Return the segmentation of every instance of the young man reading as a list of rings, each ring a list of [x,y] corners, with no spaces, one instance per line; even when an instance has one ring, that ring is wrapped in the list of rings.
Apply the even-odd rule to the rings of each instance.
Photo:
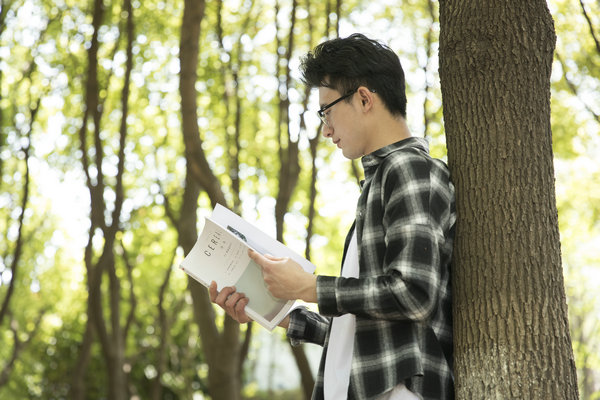
[[[302,309],[294,310],[282,323],[292,343],[311,342],[325,346],[313,394],[313,399],[375,399],[380,400],[453,399],[451,292],[450,267],[455,221],[454,191],[446,164],[429,156],[425,139],[412,137],[406,123],[406,104],[404,75],[399,59],[390,48],[359,34],[322,43],[306,55],[301,65],[305,84],[318,88],[321,107],[318,113],[323,123],[323,135],[340,148],[344,156],[350,159],[361,158],[365,176],[356,210],[356,218],[346,240],[340,277],[307,274],[294,261],[251,253],[251,257],[263,268],[264,279],[273,296],[283,299],[298,299],[318,304],[318,313]],[[225,288],[218,293],[214,284],[209,289],[211,299],[240,323],[250,321],[243,309],[249,300],[233,288]]]

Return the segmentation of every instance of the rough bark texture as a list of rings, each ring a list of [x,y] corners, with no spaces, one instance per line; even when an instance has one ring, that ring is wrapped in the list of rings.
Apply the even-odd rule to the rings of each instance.
[[[458,222],[453,273],[456,395],[460,399],[578,399],[576,373],[570,338],[562,270],[555,194],[550,119],[550,77],[555,39],[553,22],[545,0],[496,2],[444,0],[440,2],[440,74],[448,148],[448,159],[457,191]]]

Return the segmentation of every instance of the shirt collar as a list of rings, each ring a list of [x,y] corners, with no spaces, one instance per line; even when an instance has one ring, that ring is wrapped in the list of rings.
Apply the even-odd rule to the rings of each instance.
[[[361,160],[365,175],[365,180],[369,180],[376,170],[379,164],[390,154],[399,150],[407,148],[414,148],[422,151],[428,154],[428,143],[426,139],[419,137],[410,137],[383,147],[367,155],[363,156]]]

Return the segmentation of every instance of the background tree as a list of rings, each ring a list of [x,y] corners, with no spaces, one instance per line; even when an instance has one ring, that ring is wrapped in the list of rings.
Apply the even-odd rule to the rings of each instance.
[[[211,170],[203,150],[197,120],[197,93],[195,88],[199,53],[200,25],[204,15],[205,2],[185,1],[181,31],[181,44],[180,49],[181,71],[180,88],[182,103],[182,127],[185,149],[187,170],[185,188],[180,215],[178,222],[179,239],[186,255],[191,250],[198,236],[196,210],[201,189],[207,192],[212,206],[218,203],[228,206],[218,180]],[[189,279],[189,286],[194,304],[194,311],[208,365],[208,391],[214,399],[239,399],[241,385],[239,369],[241,361],[241,343],[239,339],[239,324],[228,316],[224,317],[223,330],[219,331],[213,310],[206,289],[193,279]]]
[[[459,216],[453,270],[456,390],[458,398],[578,398],[577,385],[566,307],[555,196],[550,117],[550,74],[556,39],[552,19],[545,2],[508,3],[492,7],[446,1],[440,4],[440,71],[448,145],[449,162],[457,189],[457,212]]]
[[[131,74],[133,66],[132,53],[134,34],[134,25],[131,1],[125,0],[121,8],[118,4],[116,10],[126,17],[123,30],[125,37],[125,68],[120,99],[120,121],[114,147],[102,135],[103,129],[110,130],[102,121],[107,97],[101,95],[102,85],[109,86],[114,70],[106,76],[99,76],[100,31],[106,17],[110,18],[113,7],[106,10],[102,0],[94,1],[92,25],[93,31],[87,55],[87,79],[85,83],[85,108],[79,131],[81,161],[90,197],[90,220],[89,237],[85,252],[88,292],[88,316],[86,329],[73,375],[72,398],[85,398],[84,378],[94,337],[98,338],[106,366],[109,398],[124,399],[129,398],[126,363],[126,342],[135,307],[131,307],[123,325],[121,279],[118,274],[115,253],[117,234],[121,232],[122,212],[125,195],[124,190],[125,148],[127,139]],[[103,244],[95,255],[94,243],[100,237]],[[103,305],[103,295],[108,296],[107,319]],[[120,42],[117,38],[112,55],[117,55]],[[105,171],[111,167],[116,171],[113,176]],[[103,289],[103,279],[108,280],[108,288]],[[132,295],[129,300],[132,304],[136,300]],[[110,156],[114,159],[109,161],[105,158]]]
[[[35,149],[33,141],[41,103],[47,91],[36,87],[36,82],[41,75],[36,65],[30,62],[18,64],[15,68],[18,72],[17,76],[7,76],[0,67],[0,155],[0,229],[3,240],[0,244],[0,334],[4,349],[0,362],[0,387],[8,384],[19,359],[30,344],[36,339],[41,321],[51,307],[50,303],[39,299],[41,273],[31,265],[35,259],[42,259],[43,248],[39,245],[27,245],[36,234],[41,240],[49,240],[55,227],[55,219],[33,214],[34,206],[39,210],[46,206],[30,199],[36,195],[37,186],[31,176],[37,172],[32,160]],[[50,15],[41,21],[37,33],[29,38],[35,46],[20,53],[26,60],[38,55],[37,45],[43,42],[47,33],[55,22],[56,15]],[[10,9],[16,2],[6,1],[0,8],[0,37],[5,33]],[[8,84],[16,91],[2,91]],[[0,63],[6,64],[5,57],[1,57]],[[28,303],[32,303],[31,307],[24,308]],[[8,159],[7,154],[15,156]]]

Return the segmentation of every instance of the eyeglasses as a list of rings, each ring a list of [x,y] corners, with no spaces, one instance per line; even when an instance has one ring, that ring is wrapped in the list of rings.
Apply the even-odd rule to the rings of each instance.
[[[316,112],[321,120],[325,125],[329,127],[329,124],[327,116],[324,112],[339,102],[351,96],[355,93],[357,92],[358,88],[353,90],[342,96],[336,100],[324,106]]]

